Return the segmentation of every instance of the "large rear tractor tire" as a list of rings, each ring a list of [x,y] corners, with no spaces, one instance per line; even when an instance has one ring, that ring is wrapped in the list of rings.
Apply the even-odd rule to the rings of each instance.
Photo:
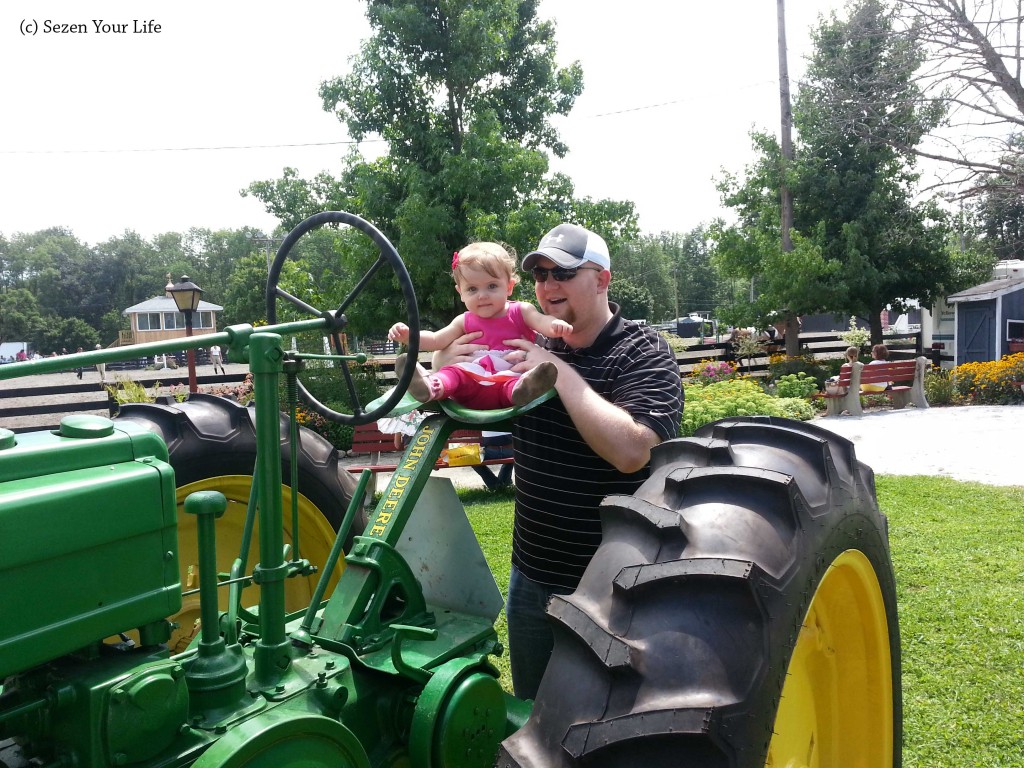
[[[185,497],[199,490],[219,490],[228,500],[227,510],[216,526],[218,572],[229,572],[240,551],[256,456],[255,411],[230,400],[212,395],[194,394],[187,401],[173,405],[139,403],[122,405],[117,422],[130,421],[161,436],[167,445],[177,487],[179,557],[183,592],[198,587],[198,550],[195,517],[182,512]],[[312,431],[300,427],[298,462],[299,555],[318,567],[318,574],[286,580],[286,610],[297,611],[308,605],[356,485],[356,479],[339,464],[338,452],[329,442]],[[182,652],[198,633],[199,595],[185,596],[182,611],[171,619],[180,625],[169,643],[173,652]],[[282,445],[285,543],[293,545],[288,430],[282,415]],[[246,562],[248,573],[259,560],[258,520],[256,521]],[[242,597],[245,605],[258,604],[258,587],[247,587]],[[359,513],[349,535],[359,535],[365,527],[365,518]],[[344,564],[341,560],[324,596],[329,595]],[[220,610],[227,610],[227,589],[220,589]]]
[[[899,639],[894,582],[884,517],[878,512],[872,470],[857,461],[851,442],[814,426],[783,418],[727,419],[700,429],[694,438],[669,441],[655,449],[650,479],[632,496],[608,497],[602,506],[603,541],[575,594],[554,598],[548,608],[556,633],[554,652],[528,723],[504,742],[497,765],[503,768],[630,767],[836,768],[842,766],[892,767],[901,765],[902,724]]]

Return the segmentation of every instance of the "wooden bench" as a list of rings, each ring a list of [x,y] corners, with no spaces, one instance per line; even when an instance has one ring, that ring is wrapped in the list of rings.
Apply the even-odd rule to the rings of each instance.
[[[860,396],[883,395],[889,397],[894,409],[902,409],[910,402],[916,407],[929,408],[924,391],[924,375],[928,365],[927,357],[921,356],[915,359],[866,364],[856,362],[841,369],[838,380],[834,386],[835,390],[816,395],[825,399],[827,408],[826,416],[835,416],[846,412],[857,417],[863,414]],[[863,385],[886,385],[890,383],[891,387],[882,391],[863,391]]]
[[[374,423],[355,425],[351,452],[355,454],[368,454],[370,463],[345,467],[348,471],[358,474],[364,469],[369,469],[374,475],[374,492],[376,488],[376,478],[379,473],[395,472],[402,451],[395,446],[394,434],[381,433]],[[452,432],[447,439],[447,443],[472,444],[482,444],[482,434],[480,430],[459,429]],[[514,460],[509,457],[497,459],[483,459],[475,465],[511,464]],[[438,460],[433,469],[445,469],[450,467],[446,460]]]

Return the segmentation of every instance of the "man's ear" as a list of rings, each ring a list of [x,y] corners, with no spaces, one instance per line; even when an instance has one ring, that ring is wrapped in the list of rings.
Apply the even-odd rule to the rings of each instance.
[[[598,290],[601,292],[607,292],[611,279],[611,273],[607,270],[602,270],[598,276]]]

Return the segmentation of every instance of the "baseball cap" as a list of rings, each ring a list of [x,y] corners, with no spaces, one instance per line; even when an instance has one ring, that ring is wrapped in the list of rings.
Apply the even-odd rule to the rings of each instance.
[[[566,268],[577,267],[588,261],[610,271],[610,257],[606,243],[600,236],[578,225],[563,223],[548,232],[541,240],[537,249],[527,254],[522,263],[522,269],[528,271],[532,269],[540,257],[546,257],[561,267]]]

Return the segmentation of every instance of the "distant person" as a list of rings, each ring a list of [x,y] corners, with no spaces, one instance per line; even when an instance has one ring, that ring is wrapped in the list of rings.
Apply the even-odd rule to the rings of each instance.
[[[513,458],[513,446],[511,433],[482,431],[481,436],[481,445],[483,449],[483,460],[489,460]],[[473,465],[472,469],[483,481],[489,490],[496,490],[510,485],[513,471],[513,463],[509,462],[500,466],[496,472],[488,465]]]
[[[101,384],[105,382],[105,363],[101,362],[96,364],[96,369],[99,374]],[[96,350],[102,350],[102,345],[98,343],[94,346]]]
[[[874,365],[888,362],[889,358],[889,351],[885,344],[877,344],[872,347],[871,353],[872,359],[867,365]],[[892,388],[892,381],[866,384],[862,384],[861,391],[865,393],[882,392]]]
[[[850,345],[846,350],[844,354],[844,361],[840,367],[840,375],[830,377],[826,381],[827,389],[831,390],[837,394],[845,394],[848,387],[839,387],[838,382],[843,371],[852,369],[852,364],[858,360],[860,351],[859,347]]]
[[[83,375],[84,367],[80,366],[74,369],[78,379],[82,379]],[[78,347],[75,354],[82,353],[84,348]]]
[[[213,365],[215,374],[216,374],[219,367],[221,374],[226,374],[223,363],[222,349],[218,345],[212,345],[209,350],[211,363]]]

